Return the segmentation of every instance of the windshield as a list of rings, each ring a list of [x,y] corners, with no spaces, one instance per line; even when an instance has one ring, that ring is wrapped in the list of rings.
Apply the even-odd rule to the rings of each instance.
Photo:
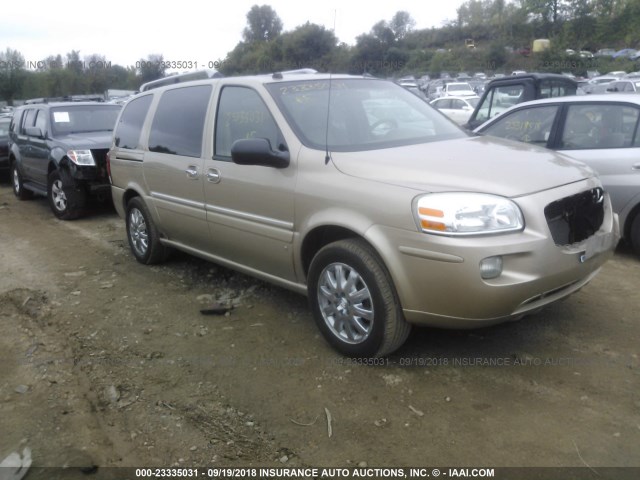
[[[56,107],[51,109],[51,123],[53,136],[57,136],[71,134],[104,131],[113,131],[115,126],[116,119],[122,106],[116,105],[97,104],[95,105],[73,105],[61,107]]]
[[[428,104],[404,88],[391,82],[372,79],[324,79],[273,83],[266,86],[283,112],[292,128],[304,144],[312,148],[336,151],[358,151],[407,145],[464,137],[465,133],[442,116]]]

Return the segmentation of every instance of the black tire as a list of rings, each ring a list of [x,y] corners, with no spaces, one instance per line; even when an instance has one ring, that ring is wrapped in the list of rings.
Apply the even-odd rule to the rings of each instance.
[[[126,215],[126,224],[127,236],[132,253],[138,262],[146,265],[159,263],[166,259],[169,249],[160,243],[160,238],[159,234],[146,205],[139,197],[135,197],[127,204]]]
[[[17,164],[12,161],[10,173],[11,181],[13,188],[14,195],[21,200],[27,200],[33,197],[33,192],[24,188],[22,177]]]
[[[398,297],[389,274],[376,252],[365,242],[359,239],[347,239],[332,243],[322,248],[313,259],[310,267],[308,279],[308,292],[310,305],[317,325],[328,342],[339,352],[349,357],[370,358],[388,355],[400,347],[406,339],[411,328],[404,318]],[[338,286],[337,278],[342,279]]]
[[[640,256],[640,212],[636,213],[636,214],[630,229],[630,242],[633,249],[636,255]]]
[[[47,190],[47,195],[50,207],[55,216],[63,220],[70,220],[78,218],[83,213],[86,202],[86,193],[82,187],[77,186],[73,178],[65,171],[54,170],[48,175]]]

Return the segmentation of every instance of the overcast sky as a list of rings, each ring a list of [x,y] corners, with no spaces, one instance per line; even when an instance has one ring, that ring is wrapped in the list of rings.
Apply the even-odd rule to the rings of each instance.
[[[114,64],[125,66],[135,66],[136,61],[151,54],[162,54],[165,60],[198,62],[200,68],[207,68],[208,63],[224,58],[242,38],[242,32],[246,24],[246,15],[253,5],[270,4],[284,23],[284,31],[290,31],[308,21],[334,29],[339,41],[353,45],[358,35],[369,32],[372,26],[380,20],[390,20],[397,10],[407,10],[416,22],[416,29],[439,27],[445,22],[456,18],[456,9],[464,0],[435,0],[382,2],[354,0],[308,2],[289,0],[258,1],[252,0],[233,0],[211,1],[181,0],[172,2],[139,2],[132,0],[108,0],[104,2],[93,2],[72,0],[34,1],[19,0],[3,2],[0,20],[0,52],[9,48],[20,51],[27,62],[37,62],[51,55],[63,55],[73,50],[79,50],[81,58],[93,54],[103,55]]]

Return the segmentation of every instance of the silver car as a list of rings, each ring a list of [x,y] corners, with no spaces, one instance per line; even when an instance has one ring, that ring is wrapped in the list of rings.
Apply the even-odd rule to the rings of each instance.
[[[640,130],[640,96],[623,94],[608,94],[583,97],[565,97],[533,101],[520,104],[477,128],[476,133],[511,139],[542,146],[561,152],[594,168],[599,174],[605,188],[611,196],[614,211],[619,214],[622,235],[640,256]]]
[[[386,355],[400,347],[407,337],[412,323],[448,327],[477,327],[520,318],[587,285],[611,254],[618,239],[617,218],[597,176],[586,166],[541,149],[467,134],[409,91],[389,81],[341,75],[275,73],[271,75],[190,81],[144,91],[127,102],[117,122],[109,160],[114,205],[125,221],[132,254],[144,265],[164,260],[168,248],[176,248],[307,295],[319,329],[331,345],[344,355],[362,357]]]
[[[436,99],[430,102],[430,104],[459,125],[467,123],[479,100],[479,96],[469,97],[462,97],[448,96]]]

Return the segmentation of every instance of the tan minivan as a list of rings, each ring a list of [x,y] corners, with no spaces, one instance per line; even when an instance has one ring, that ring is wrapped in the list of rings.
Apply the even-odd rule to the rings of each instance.
[[[129,100],[118,118],[109,159],[114,207],[125,220],[130,247],[137,260],[148,265],[163,260],[168,248],[175,248],[307,295],[319,328],[332,346],[345,355],[361,357],[387,355],[403,344],[413,323],[451,328],[481,327],[521,317],[581,289],[610,257],[619,237],[617,218],[598,178],[589,167],[538,147],[467,134],[415,95],[388,81],[343,75],[278,73],[272,75],[191,81],[149,90]]]

